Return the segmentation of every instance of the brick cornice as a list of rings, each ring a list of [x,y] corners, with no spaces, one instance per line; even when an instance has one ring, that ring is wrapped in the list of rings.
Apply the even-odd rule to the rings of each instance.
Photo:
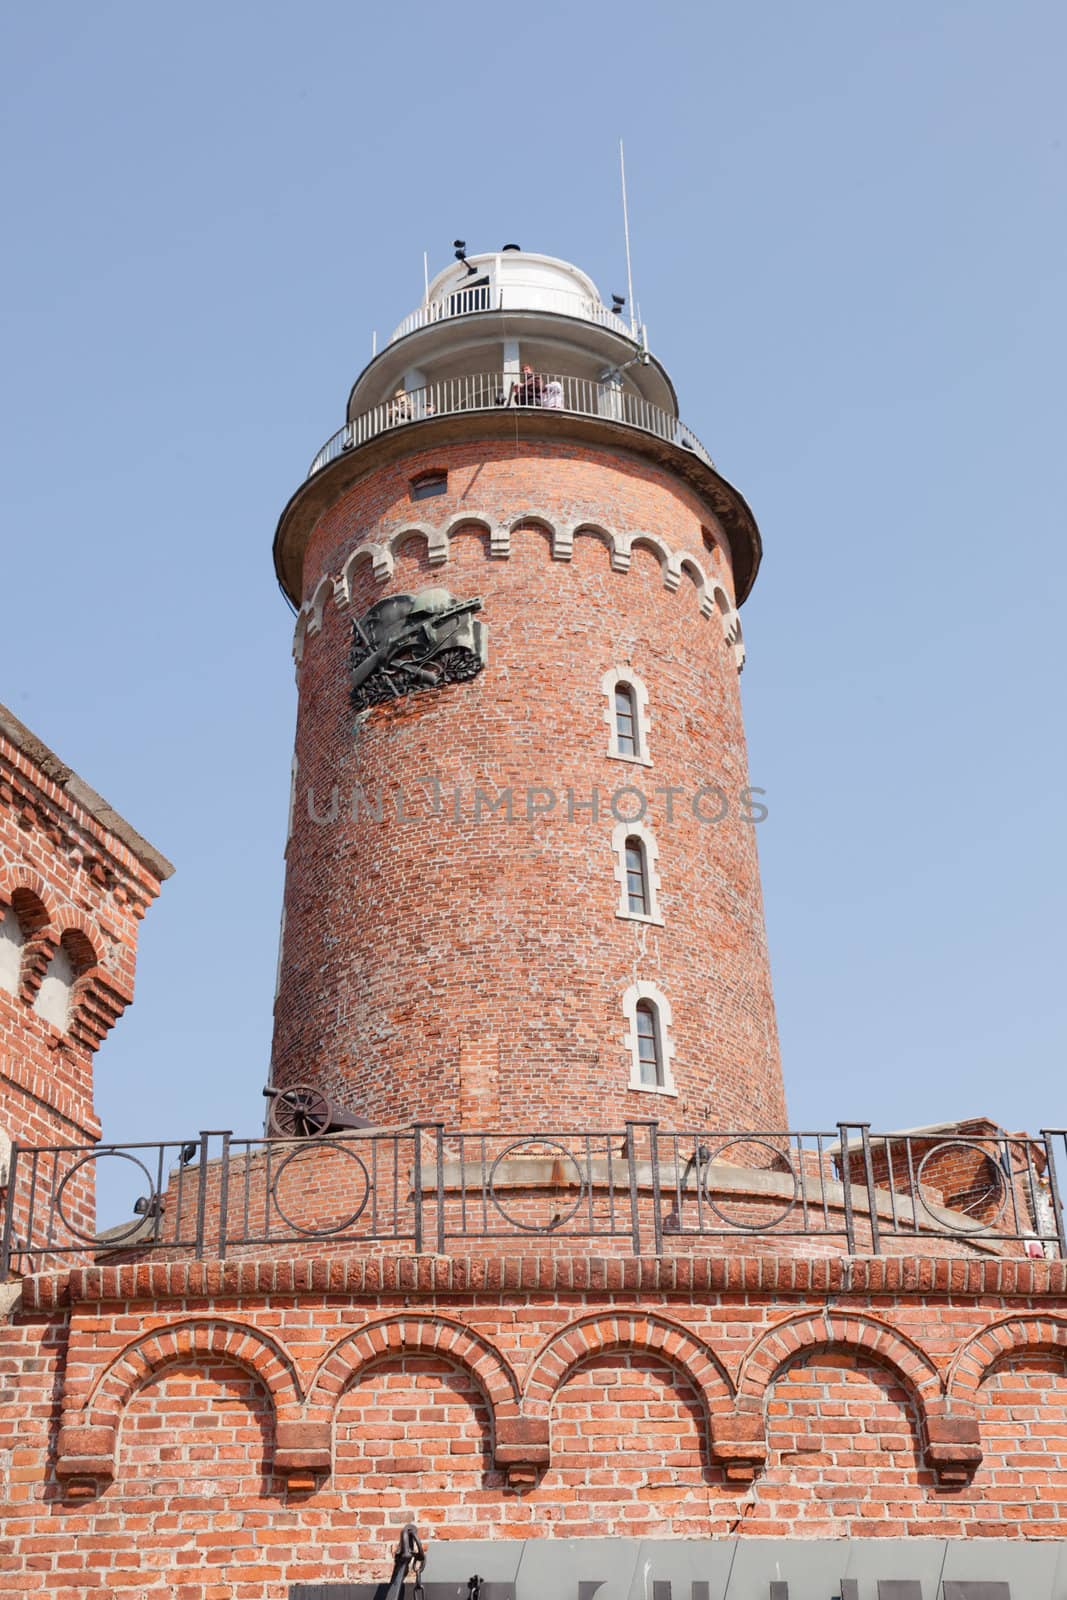
[[[686,1297],[725,1294],[854,1297],[864,1302],[879,1296],[966,1300],[991,1296],[1032,1299],[1067,1296],[1067,1261],[983,1260],[913,1257],[820,1258],[807,1260],[773,1255],[726,1258],[687,1254],[644,1258],[528,1252],[509,1255],[286,1257],[203,1262],[158,1261],[75,1268],[26,1278],[22,1301],[26,1310],[51,1310],[64,1304],[147,1298],[170,1300],[336,1294],[373,1300],[384,1294],[524,1297],[532,1292],[674,1296]]]

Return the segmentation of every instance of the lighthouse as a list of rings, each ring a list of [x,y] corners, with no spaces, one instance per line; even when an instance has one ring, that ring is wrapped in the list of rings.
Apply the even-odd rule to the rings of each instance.
[[[294,650],[299,698],[272,1072],[274,1088],[308,1084],[345,1111],[378,1124],[437,1118],[455,1126],[596,1126],[649,1117],[667,1127],[784,1128],[785,1114],[757,865],[758,800],[749,786],[739,686],[744,651],[739,611],[760,566],[760,535],[751,511],[682,416],[671,377],[617,295],[609,305],[579,267],[516,247],[467,256],[463,247],[352,385],[344,424],[319,452],[280,518],[273,551],[279,582],[297,610]]]

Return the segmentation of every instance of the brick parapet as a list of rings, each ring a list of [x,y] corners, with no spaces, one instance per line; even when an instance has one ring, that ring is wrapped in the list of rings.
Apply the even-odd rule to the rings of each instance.
[[[864,1301],[901,1295],[962,1297],[979,1303],[985,1298],[1061,1299],[1067,1295],[1067,1261],[938,1259],[931,1257],[806,1258],[771,1254],[725,1257],[694,1253],[657,1257],[600,1256],[546,1251],[508,1254],[421,1255],[399,1254],[270,1257],[259,1260],[184,1262],[153,1261],[115,1266],[95,1266],[31,1275],[23,1280],[22,1304],[25,1310],[49,1311],[69,1305],[135,1298],[166,1301],[217,1296],[322,1294],[374,1299],[384,1294],[450,1295],[552,1293],[616,1293],[657,1296],[722,1294],[842,1296]]]

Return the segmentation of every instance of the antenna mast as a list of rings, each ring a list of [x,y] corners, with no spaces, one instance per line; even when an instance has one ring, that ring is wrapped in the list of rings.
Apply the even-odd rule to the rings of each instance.
[[[630,320],[632,332],[636,330],[636,310],[634,301],[627,200],[623,139],[619,140],[621,185],[627,276],[627,292],[630,309]]]

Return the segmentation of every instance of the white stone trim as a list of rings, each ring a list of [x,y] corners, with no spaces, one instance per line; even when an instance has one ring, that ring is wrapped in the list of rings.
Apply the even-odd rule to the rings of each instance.
[[[610,669],[601,679],[601,689],[605,696],[605,708],[603,716],[609,731],[607,754],[609,758],[651,768],[650,741],[651,722],[648,691],[642,680],[627,666],[617,666]],[[615,690],[621,683],[633,688],[636,704],[639,751],[636,755],[619,751],[614,700]]]
[[[474,510],[450,518],[447,523],[408,522],[379,541],[364,541],[349,553],[337,578],[322,578],[310,599],[299,609],[292,653],[299,664],[308,638],[321,630],[325,600],[331,596],[342,610],[351,604],[354,572],[361,562],[370,560],[376,582],[386,582],[395,572],[395,553],[406,539],[420,534],[426,541],[428,564],[432,567],[448,565],[452,535],[463,526],[479,526],[488,536],[490,556],[506,560],[511,554],[513,530],[525,524],[536,524],[550,536],[552,560],[571,561],[574,542],[580,536],[593,537],[607,546],[611,569],[621,574],[630,572],[634,547],[651,548],[660,564],[664,588],[677,593],[685,576],[695,587],[701,614],[709,618],[718,614],[724,639],[740,672],[745,657],[739,614],[721,583],[690,551],[672,551],[660,535],[648,530],[617,531],[585,518],[562,527],[539,509],[530,509],[502,524]]]
[[[621,821],[612,830],[612,848],[614,855],[614,875],[619,888],[619,902],[615,914],[619,918],[644,924],[663,926],[664,922],[659,906],[659,892],[661,881],[657,868],[659,851],[652,831],[641,821]],[[631,838],[639,838],[644,849],[650,911],[646,913],[639,913],[630,909],[625,855],[626,841]]]
[[[19,994],[23,953],[26,943],[26,936],[13,905],[0,906],[0,988],[13,995]]]
[[[623,997],[623,1011],[627,1024],[627,1030],[623,1037],[623,1047],[628,1052],[630,1067],[629,1090],[677,1097],[678,1091],[673,1077],[672,1062],[675,1051],[670,1036],[672,1017],[670,1003],[655,983],[639,979],[627,989]],[[656,1008],[664,1083],[660,1085],[648,1085],[641,1081],[640,1062],[636,1021],[636,1007],[641,1000],[652,1002]]]

